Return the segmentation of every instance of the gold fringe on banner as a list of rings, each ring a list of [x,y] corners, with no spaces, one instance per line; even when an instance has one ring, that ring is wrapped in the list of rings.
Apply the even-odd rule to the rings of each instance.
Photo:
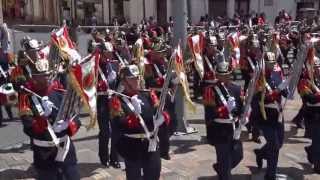
[[[79,84],[77,79],[72,71],[73,70],[69,70],[68,77],[68,82],[70,83],[72,87],[81,98],[84,105],[85,110],[89,112],[90,117],[90,121],[88,125],[86,125],[87,130],[89,130],[95,127],[97,120],[97,116],[96,112],[92,112],[90,109],[90,105],[81,89],[80,84]]]

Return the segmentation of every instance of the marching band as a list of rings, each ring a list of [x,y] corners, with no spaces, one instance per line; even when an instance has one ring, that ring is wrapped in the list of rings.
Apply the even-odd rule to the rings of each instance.
[[[92,39],[88,45],[88,57],[82,58],[79,54],[75,43],[70,39],[68,30],[65,26],[52,32],[50,41],[47,45],[25,36],[21,41],[22,50],[14,57],[7,49],[10,44],[8,29],[5,24],[0,27],[1,32],[0,93],[0,104],[5,106],[11,119],[12,115],[10,107],[17,105],[24,133],[30,137],[35,167],[40,180],[61,179],[75,180],[80,179],[75,148],[71,137],[76,134],[82,123],[79,116],[81,107],[85,106],[90,116],[90,123],[86,128],[91,129],[97,122],[99,128],[98,141],[100,163],[106,167],[121,168],[121,162],[125,167],[127,180],[160,180],[161,158],[170,160],[170,138],[176,130],[177,124],[174,102],[177,87],[182,87],[185,98],[192,104],[188,81],[192,75],[194,97],[203,101],[207,143],[214,146],[218,162],[213,163],[212,168],[218,174],[219,180],[228,180],[232,178],[231,171],[243,160],[243,147],[240,136],[244,126],[252,136],[252,142],[261,143],[260,136],[264,137],[266,144],[260,149],[255,149],[257,167],[262,168],[264,159],[268,163],[264,180],[276,180],[279,153],[284,140],[284,119],[283,114],[287,100],[292,98],[296,89],[304,103],[295,121],[298,127],[302,127],[301,120],[305,121],[306,136],[312,140],[311,146],[305,147],[309,162],[314,166],[314,172],[320,174],[320,61],[319,57],[320,37],[312,23],[301,21],[293,21],[284,11],[279,14],[273,27],[267,24],[262,16],[255,21],[249,20],[247,24],[238,19],[231,22],[202,22],[202,26],[188,26],[187,51],[182,51],[180,46],[173,47],[170,42],[172,38],[172,23],[167,27],[146,24],[134,25],[127,30],[109,29],[102,31],[95,30],[91,31]]]

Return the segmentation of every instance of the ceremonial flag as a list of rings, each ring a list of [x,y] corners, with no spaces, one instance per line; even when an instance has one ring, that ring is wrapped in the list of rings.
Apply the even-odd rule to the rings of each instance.
[[[190,93],[189,86],[186,73],[185,74],[185,69],[184,67],[182,51],[180,47],[180,45],[178,45],[178,47],[174,50],[174,54],[173,54],[172,58],[174,58],[174,68],[180,83],[181,84],[183,89],[184,95],[187,101],[190,108],[194,111],[195,111],[195,106],[190,97]]]
[[[98,78],[98,69],[99,65],[100,55],[98,51],[95,51],[94,53],[90,55],[81,62],[72,66],[69,70],[69,82],[71,82],[71,84],[72,88],[76,90],[77,94],[81,97],[83,102],[84,102],[84,107],[89,111],[91,120],[87,128],[91,128],[95,126],[96,122],[97,109],[96,105],[97,97],[97,89],[96,89]]]
[[[75,48],[75,46],[71,39],[70,39],[68,31],[65,25],[64,27],[63,27],[56,31],[51,34],[51,41],[53,46],[57,47],[62,55],[62,58],[65,60],[69,60],[71,64],[72,63],[76,61],[80,61],[81,60],[81,56]]]
[[[201,33],[196,35],[190,36],[188,38],[188,44],[191,51],[192,52],[193,60],[195,67],[201,79],[203,79],[204,75],[204,64],[202,56],[202,52],[204,47],[204,35]]]
[[[231,60],[233,69],[239,69],[240,67],[239,63],[240,59],[240,41],[239,36],[240,36],[239,32],[235,32],[233,33],[232,33],[228,36],[228,40],[230,47],[232,62]]]
[[[144,70],[145,59],[144,54],[143,39],[139,38],[135,43],[133,46],[133,55],[136,60],[136,62],[138,66],[140,73],[141,76],[139,77],[143,78],[139,80],[143,83],[145,82],[143,80],[144,74],[145,68]]]

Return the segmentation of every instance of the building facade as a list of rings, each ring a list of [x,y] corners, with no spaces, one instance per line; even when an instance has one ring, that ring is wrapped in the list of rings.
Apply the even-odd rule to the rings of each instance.
[[[94,24],[101,25],[106,25],[111,23],[115,16],[121,22],[127,21],[131,23],[139,23],[144,18],[149,18],[151,15],[155,20],[161,24],[165,24],[168,20],[174,10],[172,7],[172,0],[1,0],[3,18],[5,22],[39,24],[61,24],[63,19],[73,20],[82,25],[90,25]],[[199,22],[201,16],[208,15],[211,17],[223,16],[221,17],[232,17],[236,13],[242,15],[265,12],[268,22],[273,22],[277,14],[277,12],[284,8],[292,17],[295,17],[297,9],[303,7],[311,7],[319,9],[319,0],[187,0],[188,16],[193,23]]]

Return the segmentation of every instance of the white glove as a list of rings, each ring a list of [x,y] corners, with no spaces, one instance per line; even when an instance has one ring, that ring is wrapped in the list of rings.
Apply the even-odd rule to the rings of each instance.
[[[141,106],[142,104],[143,106],[143,101],[142,103],[141,99],[138,98],[138,95],[135,95],[131,97],[131,102],[136,112],[137,113],[141,114],[142,111]]]
[[[54,132],[58,133],[62,132],[62,131],[67,129],[69,124],[69,123],[68,121],[60,120],[54,124],[53,127]]]
[[[291,78],[289,78],[285,80],[280,84],[278,85],[278,89],[281,91],[285,89],[289,86],[289,83]]]
[[[52,108],[54,107],[54,103],[53,102],[49,100],[48,96],[44,96],[43,98],[42,96],[41,102],[44,109],[44,114],[47,118],[52,112]]]
[[[159,127],[163,124],[165,120],[163,114],[161,113],[158,117],[154,117],[154,125],[155,127]]]
[[[112,82],[115,81],[117,77],[117,73],[113,70],[112,69],[109,73],[107,78],[108,82]]]
[[[236,102],[234,97],[229,97],[227,103],[227,108],[229,112],[233,112],[231,111],[236,108]]]

